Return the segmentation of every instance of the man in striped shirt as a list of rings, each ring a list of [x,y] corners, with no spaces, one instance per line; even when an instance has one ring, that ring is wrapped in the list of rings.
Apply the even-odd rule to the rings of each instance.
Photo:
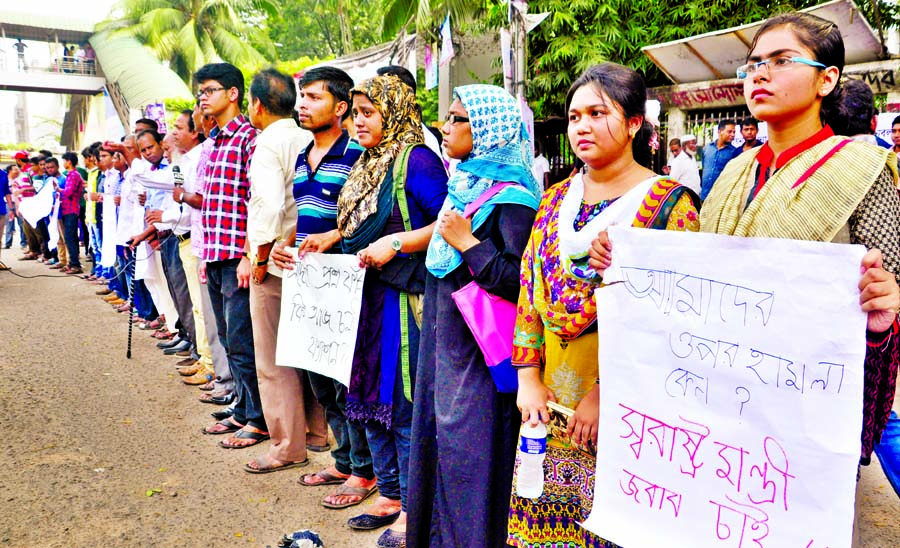
[[[218,335],[225,349],[234,379],[238,399],[232,416],[204,429],[204,433],[216,435],[234,432],[233,436],[219,443],[223,448],[241,448],[256,444],[269,437],[259,395],[249,299],[250,265],[245,249],[247,234],[248,196],[250,185],[248,177],[249,162],[254,149],[257,132],[240,110],[245,89],[243,75],[237,67],[227,63],[211,63],[200,68],[194,76],[203,113],[215,117],[220,129],[215,135],[206,171],[206,190],[201,209],[204,238],[203,258],[206,262],[207,287],[218,328]]]
[[[341,126],[341,120],[349,116],[349,92],[354,82],[344,71],[331,67],[319,67],[307,71],[301,79],[298,105],[300,126],[313,133],[313,141],[297,158],[293,186],[293,193],[297,206],[296,240],[300,253],[338,251],[340,238],[336,221],[338,196],[352,167],[364,150]],[[330,508],[342,508],[358,504],[372,493],[376,482],[364,425],[348,423],[345,415],[346,387],[333,379],[311,372],[307,372],[315,396],[325,409],[328,422],[334,434],[338,446],[331,452],[336,464],[301,478],[301,484],[312,486],[344,481],[336,493],[327,496],[323,503]],[[273,249],[273,258],[290,268],[291,256],[283,253],[283,245]]]

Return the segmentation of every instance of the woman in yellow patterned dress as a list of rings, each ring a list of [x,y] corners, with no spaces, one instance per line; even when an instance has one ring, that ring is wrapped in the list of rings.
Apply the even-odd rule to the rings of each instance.
[[[569,143],[586,166],[580,173],[548,190],[543,197],[522,263],[520,295],[512,360],[519,377],[518,406],[526,423],[549,422],[548,400],[575,410],[566,425],[570,439],[548,437],[543,494],[535,500],[512,496],[509,526],[509,544],[519,547],[576,547],[613,546],[577,525],[588,517],[593,497],[595,450],[599,418],[596,310],[593,293],[603,279],[589,263],[588,251],[610,224],[630,224],[636,227],[698,231],[698,198],[690,190],[667,178],[658,176],[637,161],[648,158],[652,125],[645,121],[646,87],[640,76],[631,69],[609,62],[589,68],[571,87],[566,98]]]

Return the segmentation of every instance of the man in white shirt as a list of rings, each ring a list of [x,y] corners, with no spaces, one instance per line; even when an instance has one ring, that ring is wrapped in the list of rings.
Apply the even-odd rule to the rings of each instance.
[[[670,177],[681,184],[689,188],[699,195],[701,187],[701,182],[698,165],[695,159],[696,151],[696,136],[689,134],[681,137],[682,150],[671,162]]]
[[[541,187],[545,189],[549,186],[547,176],[550,171],[550,167],[549,162],[543,154],[543,148],[539,141],[535,141],[534,146],[534,160],[532,170],[535,177]]]
[[[250,301],[257,379],[264,417],[272,443],[267,453],[253,459],[245,465],[245,472],[263,473],[300,466],[307,464],[307,427],[311,443],[327,445],[327,429],[323,411],[311,394],[304,395],[303,370],[275,365],[276,340],[279,322],[282,290],[281,272],[269,258],[275,241],[286,240],[293,236],[297,221],[297,210],[292,190],[296,159],[312,140],[312,135],[299,127],[292,117],[297,96],[294,79],[271,68],[257,74],[251,81],[248,108],[251,124],[259,130],[249,168],[250,196],[248,206],[246,251],[251,267]]]
[[[179,251],[180,245],[190,240],[190,214],[182,211],[171,197],[174,186],[174,169],[163,160],[162,138],[155,130],[144,130],[137,134],[137,143],[142,156],[150,165],[149,170],[134,175],[135,179],[147,189],[144,219],[148,226],[144,234],[153,237],[154,231],[169,293],[174,304],[180,321],[177,338],[171,343],[158,343],[166,355],[191,355],[195,348],[196,330],[193,311],[194,307],[189,293],[187,280]]]

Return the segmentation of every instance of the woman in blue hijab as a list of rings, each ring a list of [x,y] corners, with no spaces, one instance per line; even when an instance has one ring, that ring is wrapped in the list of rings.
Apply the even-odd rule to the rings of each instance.
[[[520,289],[519,274],[521,259],[542,193],[531,171],[533,155],[531,142],[523,122],[518,101],[500,87],[485,85],[470,85],[457,88],[442,131],[444,154],[461,161],[448,182],[448,193],[428,249],[426,264],[428,271],[422,329],[415,393],[409,478],[407,546],[424,547],[477,546],[487,548],[506,546],[507,522],[517,439],[521,417],[516,405],[516,394],[498,392],[478,345],[450,295],[474,280],[485,291],[515,303]],[[469,220],[463,216],[464,210],[487,192],[492,192]],[[507,183],[498,193],[495,185]]]

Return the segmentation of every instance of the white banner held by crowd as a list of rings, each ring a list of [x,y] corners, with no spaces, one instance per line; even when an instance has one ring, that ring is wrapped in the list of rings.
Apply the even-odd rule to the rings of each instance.
[[[52,213],[54,202],[53,189],[52,184],[45,184],[35,196],[20,199],[19,212],[22,216],[32,227],[36,227],[38,222]]]
[[[860,261],[866,250],[859,246],[610,227],[614,261],[604,280],[609,285],[597,291],[601,402],[594,508],[584,527],[626,548],[684,547],[729,548],[849,548],[851,544],[857,465],[860,458],[866,319],[859,306]]]
[[[334,379],[349,387],[361,305],[365,271],[359,267],[359,259],[354,255],[307,253],[295,266],[293,271],[284,271],[282,286],[281,312],[277,339],[276,360],[277,365],[302,368]]]

